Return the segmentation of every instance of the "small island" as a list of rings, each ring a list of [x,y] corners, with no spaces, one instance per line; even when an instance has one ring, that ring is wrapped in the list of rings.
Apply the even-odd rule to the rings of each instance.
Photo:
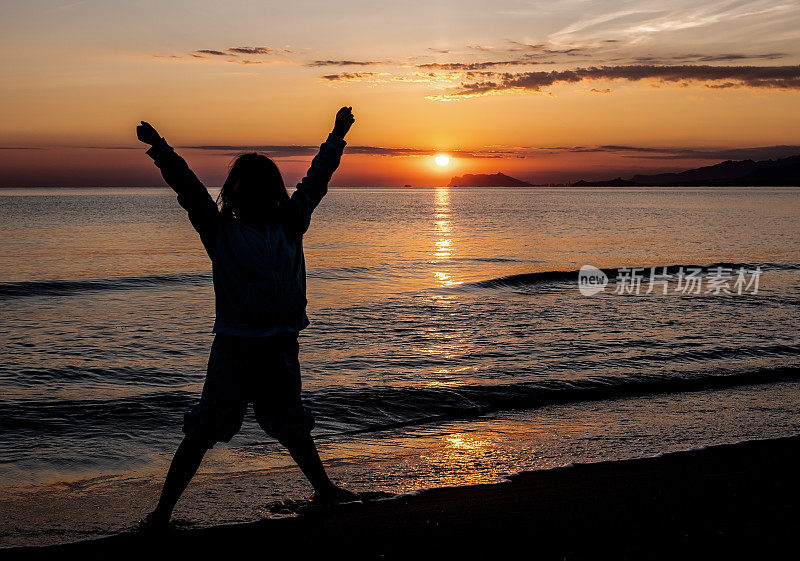
[[[453,177],[447,187],[507,187],[532,186],[532,184],[509,176],[499,172],[495,174],[466,174],[462,176],[457,176]]]

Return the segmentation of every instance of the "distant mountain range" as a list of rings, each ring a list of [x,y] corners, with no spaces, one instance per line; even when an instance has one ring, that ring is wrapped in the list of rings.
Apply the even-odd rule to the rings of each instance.
[[[453,177],[447,187],[504,187],[527,186],[532,186],[532,184],[528,183],[501,173],[494,174],[466,174],[462,176]]]
[[[573,183],[572,186],[800,186],[800,154],[775,160],[755,161],[751,160],[733,161],[725,161],[715,165],[702,167],[677,173],[667,173],[648,175],[635,175],[630,179],[619,178],[603,181],[587,181],[583,180]]]

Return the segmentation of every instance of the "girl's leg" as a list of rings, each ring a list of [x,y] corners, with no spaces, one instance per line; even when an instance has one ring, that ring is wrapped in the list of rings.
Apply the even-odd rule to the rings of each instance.
[[[329,478],[323,465],[313,439],[309,433],[305,435],[292,437],[283,441],[284,446],[287,448],[293,458],[316,491],[324,491],[335,486]]]
[[[247,398],[242,395],[239,379],[239,356],[236,338],[217,334],[211,348],[205,381],[200,401],[193,409],[185,414],[183,430],[185,435],[174,456],[156,509],[142,521],[142,528],[166,529],[175,505],[196,473],[207,450],[217,441],[228,442],[240,429],[247,407]]]
[[[296,333],[276,335],[270,338],[268,347],[264,344],[257,349],[251,362],[259,367],[253,368],[255,384],[253,389],[255,417],[267,434],[279,440],[287,449],[315,490],[314,499],[324,502],[341,502],[357,500],[356,495],[338,487],[332,482],[326,472],[310,432],[314,425],[314,417],[303,405],[301,398],[301,380],[299,358],[299,345]],[[269,376],[264,376],[258,369],[267,369]],[[268,349],[265,354],[264,347]]]
[[[282,442],[314,488],[313,500],[322,503],[350,502],[360,500],[357,495],[334,484],[329,478],[323,465],[312,437],[309,433],[302,436],[297,436],[282,440]]]
[[[205,440],[186,436],[177,449],[167,475],[158,505],[152,514],[148,517],[150,525],[165,527],[169,522],[174,507],[195,474],[208,448]]]

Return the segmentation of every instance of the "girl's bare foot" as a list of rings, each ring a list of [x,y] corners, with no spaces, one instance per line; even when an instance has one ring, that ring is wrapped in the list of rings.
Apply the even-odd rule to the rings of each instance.
[[[169,527],[170,517],[162,514],[157,511],[153,511],[138,522],[138,529],[143,532],[150,532],[155,533],[166,532]]]
[[[329,505],[356,502],[361,501],[358,495],[350,491],[332,484],[331,488],[329,487],[315,491],[311,499],[315,503],[325,505]]]

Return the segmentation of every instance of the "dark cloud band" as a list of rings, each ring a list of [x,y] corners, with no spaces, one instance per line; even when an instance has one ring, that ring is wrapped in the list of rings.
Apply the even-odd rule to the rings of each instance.
[[[313,67],[338,66],[371,66],[384,64],[380,61],[367,61],[345,60],[316,60],[307,64],[306,66]]]
[[[580,153],[608,153],[634,158],[640,158],[670,160],[695,159],[700,160],[734,160],[749,159],[760,160],[790,156],[800,153],[800,145],[782,145],[741,148],[656,147],[621,145],[599,145],[590,146],[516,147],[480,150],[450,150],[446,152],[454,157],[471,158],[524,158],[547,154]],[[275,158],[281,158],[299,156],[314,156],[320,147],[313,145],[203,145],[201,146],[184,146],[183,148],[235,153],[250,151],[263,152]],[[347,153],[354,154],[401,157],[418,156],[433,156],[441,151],[415,148],[399,148],[356,145],[347,147]]]
[[[707,82],[713,84],[721,81],[728,87],[741,87],[787,89],[800,89],[800,66],[731,66],[685,65],[659,66],[653,65],[629,65],[625,66],[606,66],[579,68],[569,70],[510,73],[493,73],[482,79],[462,82],[461,87],[449,95],[456,97],[465,96],[483,95],[508,91],[528,91],[539,92],[543,88],[561,83],[572,83],[595,80],[620,80],[633,81],[652,80],[671,83]]]

